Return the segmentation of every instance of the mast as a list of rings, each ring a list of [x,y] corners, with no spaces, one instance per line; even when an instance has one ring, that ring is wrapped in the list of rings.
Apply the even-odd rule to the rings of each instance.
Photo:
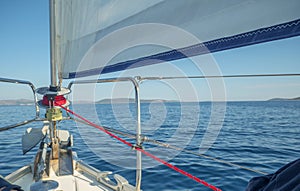
[[[57,76],[56,59],[56,55],[55,46],[56,48],[55,41],[56,41],[55,38],[56,31],[55,24],[55,0],[49,0],[49,4],[50,12],[49,10],[50,26],[50,80],[51,78],[50,90],[55,89],[56,89],[57,85]]]
[[[60,91],[60,87],[58,87],[57,78],[56,57],[56,37],[55,16],[55,0],[49,0],[50,26],[50,77],[51,81],[49,89],[50,91],[55,93],[46,95],[47,96],[50,103],[46,113],[47,117],[50,122],[50,134],[52,146],[52,159],[58,159],[59,155],[59,140],[57,136],[57,121],[61,119],[62,117],[60,108],[54,108],[55,102],[55,98],[59,91]],[[56,116],[53,120],[53,116]]]

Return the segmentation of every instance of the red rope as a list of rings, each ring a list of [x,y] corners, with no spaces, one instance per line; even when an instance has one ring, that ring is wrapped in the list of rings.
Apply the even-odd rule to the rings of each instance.
[[[183,170],[163,160],[140,148],[139,147],[135,147],[135,149],[141,152],[159,162],[176,171],[188,177],[197,182],[202,184],[207,187],[215,191],[220,191],[222,190],[202,180]],[[88,120],[65,107],[64,107],[61,105],[59,105],[61,108],[75,116],[84,121],[90,125],[104,132],[112,137],[129,146],[130,147],[134,147],[133,144],[132,144],[121,138],[108,131],[102,127]]]

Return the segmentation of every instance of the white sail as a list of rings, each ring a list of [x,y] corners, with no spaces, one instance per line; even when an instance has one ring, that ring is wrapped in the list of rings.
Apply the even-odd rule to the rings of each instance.
[[[57,60],[64,78],[72,78],[97,74],[101,72],[112,72],[125,69],[132,66],[136,67],[198,55],[233,48],[300,35],[300,0],[289,0],[285,1],[279,0],[232,0],[228,1],[206,0],[135,0],[129,1],[107,0],[56,0],[56,24]],[[175,30],[186,32],[195,38],[186,39]]]

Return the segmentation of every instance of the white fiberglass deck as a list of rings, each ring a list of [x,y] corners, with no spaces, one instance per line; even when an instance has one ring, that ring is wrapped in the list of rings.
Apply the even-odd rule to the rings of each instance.
[[[46,181],[49,180],[58,182],[58,187],[54,189],[48,189],[55,191],[111,191],[116,190],[131,191],[136,189],[129,184],[127,180],[119,175],[113,175],[117,183],[115,183],[108,179],[107,172],[102,172],[96,169],[81,162],[74,161],[74,174],[72,175],[57,176],[53,169],[50,170],[50,174],[48,178],[43,178],[42,181]],[[36,182],[33,179],[32,169],[30,165],[29,165],[22,168],[7,176],[6,179],[12,183],[21,186],[24,191],[35,191],[29,188]]]

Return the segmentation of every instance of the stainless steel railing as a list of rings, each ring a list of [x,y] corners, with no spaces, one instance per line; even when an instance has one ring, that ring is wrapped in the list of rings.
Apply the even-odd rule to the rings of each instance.
[[[13,79],[5,78],[0,78],[0,82],[9,83],[18,84],[27,85],[31,88],[33,95],[34,103],[36,112],[35,114],[35,118],[28,120],[27,120],[10,125],[2,127],[0,127],[0,131],[2,131],[14,128],[20,126],[36,121],[41,121],[41,119],[39,117],[40,113],[40,109],[37,103],[38,99],[37,101],[36,89],[34,85],[30,82],[29,81]]]

